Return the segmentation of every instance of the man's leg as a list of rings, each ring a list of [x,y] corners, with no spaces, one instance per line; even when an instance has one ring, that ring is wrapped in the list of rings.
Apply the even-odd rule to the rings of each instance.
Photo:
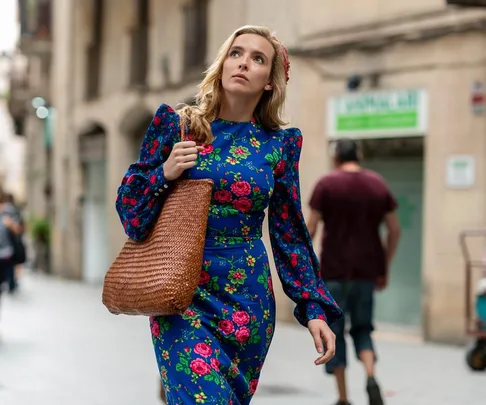
[[[326,373],[335,375],[339,396],[339,405],[347,405],[348,403],[347,391],[345,374],[346,364],[346,353],[345,330],[345,317],[344,317],[330,327],[336,336],[336,347],[335,356],[325,365]],[[341,282],[330,281],[326,283],[332,296],[343,311],[346,312],[346,293],[347,287],[345,283]]]
[[[9,293],[14,293],[17,289],[17,283],[15,271],[15,265],[12,263],[8,263],[8,279]]]
[[[353,339],[357,356],[363,364],[367,375],[367,388],[370,405],[383,405],[383,401],[380,390],[375,378],[375,368],[376,356],[371,335],[373,331],[373,307],[375,283],[371,281],[357,281],[352,284],[349,295],[348,308],[351,324],[350,334]]]

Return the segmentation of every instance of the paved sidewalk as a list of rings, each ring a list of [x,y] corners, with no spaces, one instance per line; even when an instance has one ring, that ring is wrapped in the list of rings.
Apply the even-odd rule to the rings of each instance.
[[[100,302],[100,289],[77,283],[28,275],[24,280],[22,293],[15,297],[5,297],[1,310],[0,327],[0,405],[157,405],[158,376],[152,350],[147,320],[141,317],[117,317],[109,314]],[[486,401],[486,373],[475,374],[468,371],[464,363],[465,348],[460,348],[407,342],[388,338],[377,341],[380,358],[378,367],[379,377],[387,396],[387,405],[484,405]],[[312,365],[315,356],[312,340],[304,328],[278,324],[274,341],[264,368],[259,389],[252,405],[331,405],[336,398],[333,380],[323,375],[323,370]],[[360,366],[354,360],[349,372],[351,396],[354,405],[367,405],[364,394],[364,380]]]

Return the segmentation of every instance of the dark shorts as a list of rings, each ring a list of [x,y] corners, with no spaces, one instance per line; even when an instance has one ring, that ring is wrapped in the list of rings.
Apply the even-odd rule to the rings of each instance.
[[[346,323],[346,318],[349,318],[350,327],[349,332],[353,340],[355,351],[357,356],[364,350],[374,350],[371,334],[373,330],[373,304],[375,281],[354,281],[346,282],[328,281],[326,284],[331,294],[346,316],[334,323],[331,327],[336,336],[336,350],[335,355],[326,365],[326,372],[332,374],[336,367],[347,365],[346,344],[345,337]]]

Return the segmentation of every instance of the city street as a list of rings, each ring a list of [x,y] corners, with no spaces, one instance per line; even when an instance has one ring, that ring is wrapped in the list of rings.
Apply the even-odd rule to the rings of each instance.
[[[16,297],[3,297],[0,326],[0,405],[157,405],[158,379],[156,366],[152,351],[147,319],[140,317],[117,317],[109,314],[100,302],[100,289],[73,282],[28,275],[22,279],[22,292]],[[484,405],[486,396],[486,373],[472,374],[464,364],[465,348],[423,344],[413,339],[382,333],[377,340],[380,359],[378,368],[388,405]],[[278,325],[273,345],[263,372],[259,389],[253,403],[257,405],[284,405],[288,404],[331,405],[336,398],[333,380],[324,376],[322,370],[312,365],[315,355],[311,339],[305,329],[290,325]],[[352,404],[367,405],[364,394],[364,380],[360,366],[353,360],[349,374]]]

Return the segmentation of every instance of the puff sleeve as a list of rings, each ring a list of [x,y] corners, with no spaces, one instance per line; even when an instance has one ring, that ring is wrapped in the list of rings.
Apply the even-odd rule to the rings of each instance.
[[[164,179],[163,164],[169,156],[173,146],[178,140],[180,129],[178,114],[169,106],[162,104],[157,110],[144,136],[138,160],[130,165],[117,191],[116,208],[126,234],[133,240],[142,241],[148,236],[162,207],[164,199],[163,197],[167,192],[168,185]]]
[[[302,215],[298,167],[302,144],[302,135],[299,129],[292,128],[281,131],[283,135],[281,150],[281,159],[274,169],[275,184],[269,207],[269,227],[272,249],[278,274],[283,286],[284,291],[296,304],[294,314],[298,322],[306,327],[309,320],[316,319],[323,319],[330,325],[342,316],[342,312],[329,292],[324,282],[321,278],[318,260],[313,248],[311,239]]]

